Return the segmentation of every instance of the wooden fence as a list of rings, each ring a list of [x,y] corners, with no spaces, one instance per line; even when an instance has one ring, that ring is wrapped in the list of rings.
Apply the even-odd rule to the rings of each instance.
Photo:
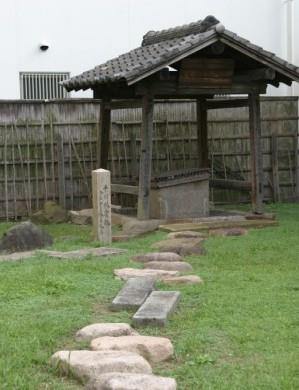
[[[28,215],[42,207],[44,200],[56,200],[69,209],[79,209],[91,206],[91,171],[97,168],[96,136],[99,130],[99,101],[83,99],[67,100],[46,102],[34,101],[0,101],[0,219],[15,219]],[[267,200],[284,201],[298,196],[298,98],[262,98],[262,117],[263,153],[265,177],[265,196]],[[184,168],[193,168],[197,166],[196,122],[195,103],[190,101],[178,102],[157,102],[155,109],[153,156],[153,174]],[[246,108],[209,111],[209,139],[211,174],[212,178],[240,180],[250,180],[250,148],[248,132],[248,112]],[[133,178],[138,177],[138,165],[140,145],[141,109],[113,110],[112,119],[112,134],[109,153],[109,165],[114,179]],[[249,193],[216,188],[211,190],[211,199],[215,202],[243,202],[249,199]]]

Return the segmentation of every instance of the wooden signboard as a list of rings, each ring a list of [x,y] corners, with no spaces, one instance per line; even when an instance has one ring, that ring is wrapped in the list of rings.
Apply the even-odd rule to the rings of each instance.
[[[223,87],[226,88],[232,86],[232,81],[234,70],[234,60],[230,59],[216,58],[218,59],[208,58],[187,58],[182,61],[181,66],[179,73],[179,85],[183,87],[196,87],[207,88],[212,87],[219,88]]]

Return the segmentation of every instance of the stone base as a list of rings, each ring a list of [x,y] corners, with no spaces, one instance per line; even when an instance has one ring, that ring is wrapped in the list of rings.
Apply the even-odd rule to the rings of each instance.
[[[178,185],[160,188],[158,189],[151,189],[150,198],[150,218],[172,220],[170,219],[191,218],[196,218],[210,215],[209,214],[209,181],[207,180],[195,181],[197,182],[183,183]]]

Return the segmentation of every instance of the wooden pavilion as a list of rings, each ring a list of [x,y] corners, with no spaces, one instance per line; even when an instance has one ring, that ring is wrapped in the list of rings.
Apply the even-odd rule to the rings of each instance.
[[[142,107],[142,132],[138,192],[138,219],[149,219],[149,200],[151,183],[152,138],[153,128],[153,111],[155,99],[197,99],[197,132],[199,164],[201,168],[208,168],[207,109],[239,107],[249,107],[250,140],[251,152],[251,193],[253,213],[263,213],[263,169],[261,139],[260,94],[265,94],[268,84],[278,87],[281,82],[291,86],[293,81],[299,81],[299,68],[279,58],[274,54],[256,45],[228,30],[212,15],[201,21],[161,31],[149,31],[143,38],[141,46],[133,50],[81,74],[63,82],[64,87],[69,91],[91,88],[94,92],[94,98],[101,99],[101,124],[98,139],[98,163],[101,168],[107,168],[111,114],[111,109]],[[229,99],[219,98],[219,95],[230,95]],[[231,95],[247,95],[244,97],[231,98]]]

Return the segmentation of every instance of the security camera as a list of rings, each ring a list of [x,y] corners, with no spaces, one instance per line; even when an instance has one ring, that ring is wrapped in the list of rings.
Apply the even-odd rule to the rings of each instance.
[[[49,43],[45,41],[41,41],[43,42],[40,42],[39,46],[40,50],[45,51],[49,49]]]

